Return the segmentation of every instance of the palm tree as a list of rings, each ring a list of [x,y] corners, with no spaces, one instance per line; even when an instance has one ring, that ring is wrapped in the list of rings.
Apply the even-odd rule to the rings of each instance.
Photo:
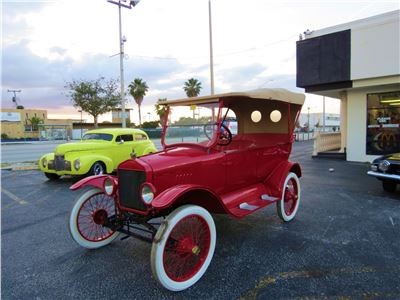
[[[201,82],[194,78],[192,78],[185,82],[183,88],[186,93],[187,96],[190,97],[197,97],[200,93],[201,88],[202,90]]]
[[[141,105],[143,101],[143,97],[145,96],[149,88],[146,82],[144,81],[140,78],[136,78],[128,85],[130,95],[133,97],[138,106],[139,118],[139,125],[141,125]]]
[[[165,114],[166,116],[167,107],[165,105],[161,105],[161,102],[163,102],[167,100],[167,98],[159,98],[156,104],[155,105],[155,110],[157,114],[159,117],[161,126],[163,126],[164,122]]]
[[[38,131],[39,125],[42,124],[43,124],[43,119],[42,119],[38,117],[34,116],[27,120],[31,123],[32,132],[33,131]]]

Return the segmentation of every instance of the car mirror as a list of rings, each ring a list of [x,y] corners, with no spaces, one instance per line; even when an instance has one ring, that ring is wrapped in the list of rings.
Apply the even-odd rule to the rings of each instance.
[[[117,143],[120,144],[124,144],[124,140],[122,139]]]

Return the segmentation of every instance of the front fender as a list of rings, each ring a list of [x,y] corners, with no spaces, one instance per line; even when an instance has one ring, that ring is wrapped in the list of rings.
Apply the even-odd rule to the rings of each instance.
[[[186,192],[196,188],[197,186],[195,185],[188,184],[184,185],[178,185],[170,188],[164,191],[157,196],[152,202],[152,206],[155,208],[159,209],[163,209],[168,207],[175,202],[176,198],[177,199]]]
[[[213,192],[208,189],[198,185],[188,184],[183,184],[172,187],[166,190],[161,193],[153,200],[151,206],[159,210],[162,210],[170,207],[174,205],[192,204],[201,206],[211,212],[216,213],[229,213],[229,211],[224,205],[220,197]]]
[[[104,191],[104,181],[106,178],[110,178],[116,182],[117,180],[115,176],[107,175],[93,175],[95,176],[90,176],[82,179],[74,184],[70,187],[70,190],[74,191],[80,189],[84,187],[89,186],[95,187],[103,191]]]
[[[114,167],[113,161],[108,157],[103,155],[99,155],[97,154],[95,155],[83,155],[77,156],[73,159],[79,158],[81,162],[82,166],[80,171],[84,173],[87,173],[95,162],[100,161],[104,163],[106,168],[107,173],[109,173],[113,172],[116,166]]]
[[[51,160],[54,160],[54,153],[46,153],[48,154],[44,154],[39,160],[39,167],[42,172],[48,172],[47,166],[45,167],[43,167],[43,163],[42,162],[44,158],[48,161],[47,162]]]

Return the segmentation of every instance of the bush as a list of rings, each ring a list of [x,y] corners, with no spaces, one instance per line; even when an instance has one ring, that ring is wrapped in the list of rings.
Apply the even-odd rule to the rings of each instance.
[[[153,129],[158,127],[159,125],[159,121],[149,121],[151,122],[146,122],[142,123],[141,128],[144,129]]]
[[[2,133],[1,136],[2,141],[4,139],[9,139],[9,137],[6,133]]]

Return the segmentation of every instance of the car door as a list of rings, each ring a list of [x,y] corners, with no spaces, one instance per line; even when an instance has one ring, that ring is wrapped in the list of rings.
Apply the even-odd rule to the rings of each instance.
[[[134,142],[133,149],[138,157],[142,155],[145,154],[144,151],[149,145],[149,141],[146,135],[140,132],[136,132],[133,136],[134,138]]]
[[[133,148],[134,142],[133,135],[131,134],[121,134],[116,137],[115,142],[113,154],[114,168],[116,168],[121,162],[126,160],[129,159]]]

